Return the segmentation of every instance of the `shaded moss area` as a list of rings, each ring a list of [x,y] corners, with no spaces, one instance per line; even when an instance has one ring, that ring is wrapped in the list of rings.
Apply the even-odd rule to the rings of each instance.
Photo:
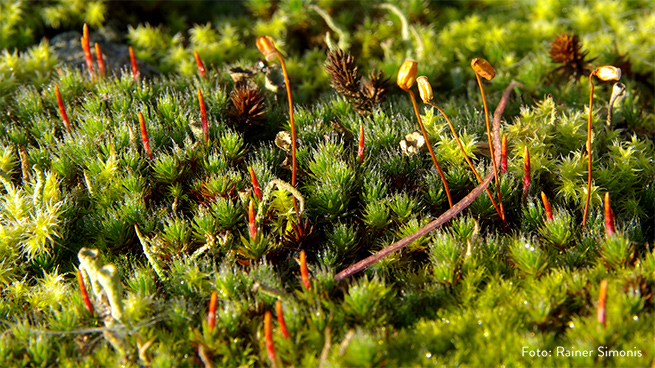
[[[178,2],[94,3],[85,9],[62,2],[36,2],[29,16],[26,3],[4,3],[2,26],[0,65],[0,326],[0,366],[7,366],[432,366],[652,366],[655,361],[655,252],[655,165],[653,91],[655,11],[649,2],[627,1],[500,3],[410,1],[376,5],[364,2],[251,1],[240,3],[197,2],[188,9]],[[482,104],[470,59],[484,56],[495,68],[498,76],[484,85],[492,112],[509,82],[518,80],[500,126],[508,141],[507,170],[499,185],[507,221],[505,225],[485,193],[451,221],[355,275],[337,283],[336,273],[426,226],[450,207],[443,185],[426,147],[409,136],[419,129],[408,95],[391,83],[385,96],[362,98],[386,77],[393,81],[404,58],[412,57],[434,84],[434,102],[449,115],[468,155],[483,177],[492,171]],[[574,52],[593,68],[610,64],[622,67],[625,95],[613,107],[612,122],[608,120],[612,83],[596,81],[592,141],[593,181],[587,226],[581,227],[587,184],[586,129],[590,88],[584,62],[570,66],[551,60],[551,43],[562,33],[576,34],[582,47]],[[418,110],[456,203],[478,184],[441,113],[422,105]],[[120,58],[104,77],[89,74],[78,42],[78,62],[66,59],[42,36],[80,29],[85,21],[91,26],[91,41],[116,46],[105,58]],[[287,99],[278,61],[264,62],[254,40],[265,33],[273,37],[289,66],[298,146],[298,185],[291,187]],[[347,64],[356,83],[334,82],[325,68],[328,47],[341,47],[352,55]],[[277,357],[272,361],[264,324],[266,311],[274,314],[272,341]],[[132,45],[144,73],[135,79],[124,49]],[[609,193],[615,231],[608,231],[603,199]],[[307,254],[310,288],[301,279],[301,251]],[[95,312],[88,310],[76,276],[79,270]],[[54,88],[58,87],[72,130],[65,127]],[[205,136],[199,104],[199,90],[206,106],[208,141]],[[216,317],[208,320],[210,298],[216,292]],[[525,187],[525,151],[530,157],[529,186]],[[199,75],[194,50],[205,64],[206,76]],[[552,221],[544,209],[542,191],[552,207]],[[139,19],[140,11],[150,11],[152,18]],[[359,82],[364,75],[379,82]],[[289,336],[282,333],[282,313]],[[537,349],[551,353],[536,358]]]

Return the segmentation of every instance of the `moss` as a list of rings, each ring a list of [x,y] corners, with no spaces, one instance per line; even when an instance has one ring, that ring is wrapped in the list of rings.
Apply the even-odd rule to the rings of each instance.
[[[146,4],[92,2],[82,8],[77,2],[34,3],[32,13],[20,2],[1,4],[0,97],[4,113],[0,117],[0,322],[6,331],[0,337],[0,366],[203,366],[267,365],[271,342],[284,366],[423,366],[427,365],[514,366],[649,366],[653,359],[655,259],[651,244],[655,241],[655,156],[652,81],[652,7],[648,2],[603,0],[586,3],[547,0],[509,6],[495,2],[451,3],[412,1],[378,5],[338,1],[292,2],[196,3],[184,14],[176,3],[153,3],[151,22],[133,21],[120,37],[160,74],[134,79],[128,68],[101,79],[59,59],[41,35],[78,28],[84,20],[103,38],[111,18],[128,10],[134,18]],[[486,175],[492,170],[479,94],[469,62],[474,57],[485,57],[496,67],[497,77],[484,85],[489,105],[496,106],[510,80],[522,82],[504,112],[501,127],[508,140],[508,171],[489,190],[496,199],[500,190],[507,219],[502,221],[487,195],[478,196],[460,215],[361,272],[338,282],[338,272],[425,227],[449,209],[444,187],[424,146],[404,151],[399,142],[418,130],[411,104],[403,92],[391,87],[389,98],[363,115],[331,90],[325,66],[327,43],[348,45],[358,69],[378,69],[393,77],[407,54],[417,59],[420,71],[435,81],[435,98],[452,120],[477,171]],[[615,63],[623,67],[627,96],[615,106],[613,123],[605,124],[611,85],[597,84],[592,115],[593,182],[590,214],[585,228],[581,227],[587,179],[585,139],[590,87],[585,78],[551,78],[558,66],[548,57],[548,44],[563,31],[578,34],[593,66]],[[443,119],[431,109],[421,109],[422,116],[456,203],[478,185]],[[254,46],[257,35],[270,34],[288,61],[297,131],[298,185],[291,187],[291,153],[282,138],[291,126],[277,62],[263,62]],[[266,341],[263,316],[280,300],[290,337],[274,322],[272,341]],[[259,92],[253,113],[245,103],[236,108],[227,95],[242,85]],[[200,125],[198,89],[205,99],[210,138],[205,142]],[[590,358],[557,356],[558,347],[595,351]],[[529,149],[532,179],[528,193],[523,194],[525,148]],[[83,268],[86,292],[96,312],[90,313],[74,273]],[[54,90],[60,89],[72,130],[66,130]],[[96,271],[75,256],[97,248]],[[146,151],[137,113],[143,113],[152,156]],[[606,357],[600,351],[638,352],[642,356]],[[553,350],[551,356],[536,359],[522,350]],[[550,220],[538,194],[543,191],[553,207]],[[199,75],[193,51],[205,62],[206,76]],[[612,212],[603,211],[601,197],[609,192]],[[264,196],[256,195],[249,168],[254,172]],[[208,311],[211,292],[217,292],[216,311]],[[363,156],[359,158],[359,127],[364,129]],[[600,298],[602,280],[607,280],[607,298]],[[605,230],[609,220],[616,231]]]

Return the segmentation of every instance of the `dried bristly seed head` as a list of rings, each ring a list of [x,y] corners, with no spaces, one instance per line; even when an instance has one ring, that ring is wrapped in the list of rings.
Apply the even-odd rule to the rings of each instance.
[[[590,67],[586,59],[587,53],[582,51],[582,45],[577,35],[573,34],[567,34],[563,33],[558,35],[552,43],[549,53],[552,61],[556,63],[560,63],[564,64],[555,70],[556,73],[570,76],[576,79],[583,75],[587,74],[590,70]]]
[[[408,91],[412,86],[416,77],[418,68],[417,66],[417,62],[411,59],[405,59],[399,70],[397,78],[397,84],[402,90]]]
[[[277,56],[278,51],[275,46],[272,37],[265,35],[267,36],[260,36],[256,41],[256,45],[259,51],[264,55],[266,60],[270,62],[274,60]]]
[[[492,80],[496,74],[495,70],[488,61],[482,58],[474,58],[471,62],[471,66],[475,73],[487,80]]]
[[[570,35],[563,33],[558,35],[552,43],[549,53],[552,61],[556,63],[562,63],[569,64],[574,63],[582,59],[586,56],[586,53],[581,52],[582,46],[577,35],[573,34]]]
[[[260,125],[264,119],[264,115],[266,111],[265,100],[264,96],[259,91],[256,86],[246,83],[237,83],[236,87],[230,94],[232,105],[228,111],[228,115],[231,119],[233,121],[246,126],[256,125]]]
[[[351,99],[356,99],[360,97],[360,83],[361,77],[358,73],[358,68],[352,55],[339,49],[337,49],[328,51],[325,68],[331,80],[331,85],[335,91]]]
[[[424,103],[427,103],[432,100],[433,96],[433,93],[432,88],[426,76],[421,76],[416,79],[418,86],[419,93],[421,98]]]
[[[622,74],[621,69],[610,65],[602,66],[595,69],[592,73],[602,81],[617,81],[621,79]]]
[[[361,90],[365,97],[367,97],[371,103],[375,104],[379,104],[384,100],[386,96],[389,91],[389,78],[386,78],[383,72],[378,70],[374,70],[369,73],[368,79],[364,80]]]
[[[384,77],[383,73],[375,70],[370,73],[368,79],[362,79],[358,72],[358,68],[352,55],[337,48],[328,52],[325,67],[331,80],[331,85],[336,92],[344,96],[357,112],[363,115],[369,115],[372,111],[373,106],[382,102],[388,92],[388,79]]]

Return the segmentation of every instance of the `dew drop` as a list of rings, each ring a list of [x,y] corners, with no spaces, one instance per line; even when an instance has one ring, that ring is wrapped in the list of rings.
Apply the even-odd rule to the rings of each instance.
[[[633,315],[633,320],[636,321],[640,320],[639,319],[639,317],[635,315],[634,317]]]
[[[429,352],[425,354],[426,358],[430,359],[432,356],[433,355]]]
[[[574,323],[570,323],[569,327],[572,328],[576,327],[575,326]]]

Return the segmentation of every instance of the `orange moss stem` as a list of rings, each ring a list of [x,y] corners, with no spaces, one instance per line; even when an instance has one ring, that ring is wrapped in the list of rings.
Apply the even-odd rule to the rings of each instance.
[[[599,294],[597,314],[597,319],[603,328],[606,326],[606,307],[607,291],[608,281],[605,279],[601,281]]]
[[[285,82],[285,85],[288,98],[289,112],[289,118],[291,134],[292,146],[292,177],[291,184],[294,188],[296,186],[297,166],[296,149],[297,151],[297,141],[293,108],[293,103],[289,79],[287,71],[283,57],[281,53],[275,48],[275,52],[279,58]],[[297,202],[295,196],[293,199],[294,203],[294,208],[299,217]]]
[[[250,165],[248,168],[251,179],[251,180],[253,187],[253,192],[257,198],[257,199],[261,201],[263,197],[263,195],[261,189],[254,171],[252,167]]]
[[[475,167],[468,156],[460,139],[451,121],[442,109],[436,105],[431,102],[424,102],[435,108],[442,114],[447,122],[454,137],[467,163],[480,183],[482,183],[483,180],[477,171]],[[495,201],[491,192],[488,188],[485,188],[486,192],[498,214],[502,218],[500,209]]]
[[[204,78],[206,77],[205,71],[205,67],[197,51],[195,49],[193,52],[197,65],[199,73],[203,79]]]
[[[592,148],[591,144],[592,138],[592,112],[594,88],[593,77],[594,73],[589,74],[589,81],[591,85],[590,93],[589,108],[587,127],[587,136],[586,147],[588,159],[588,174],[587,195],[585,200],[585,204],[583,213],[582,226],[584,230],[587,220],[588,214],[591,195],[592,185]]]
[[[496,164],[494,148],[493,148],[491,128],[490,124],[488,107],[487,105],[486,98],[481,80],[479,75],[477,71],[475,72],[476,78],[478,83],[482,98],[485,117],[486,127],[490,152],[497,192],[499,207],[500,205],[500,212],[501,218],[505,223],[505,218],[504,209],[502,203],[501,193],[500,188],[500,183],[498,173],[498,169]]]
[[[272,325],[272,316],[270,311],[266,311],[264,320],[265,334],[265,341],[267,353],[273,367],[277,368],[277,360],[273,338]]]
[[[55,93],[59,110],[60,112],[61,117],[69,134],[71,134],[71,127],[69,119],[66,112],[64,103],[58,85],[55,85]]]
[[[604,217],[605,223],[606,233],[608,237],[613,236],[615,233],[614,218],[614,214],[610,202],[610,197],[609,192],[606,191],[604,199]]]
[[[542,190],[541,195],[541,196],[546,216],[546,222],[550,222],[553,221],[553,215],[551,206],[545,193]]]
[[[301,278],[303,285],[304,286],[306,290],[310,290],[311,286],[307,264],[305,251],[303,249],[300,253],[300,264]]]
[[[77,272],[77,278],[78,282],[85,306],[88,311],[92,316],[94,313],[94,309],[93,305],[90,300],[87,290],[85,286],[82,274],[80,269],[78,269]]]
[[[283,313],[281,301],[277,299],[276,306],[276,311],[278,323],[279,323],[282,336],[287,339],[290,338],[290,335],[287,328]]]
[[[358,158],[360,163],[362,163],[364,158],[365,150],[365,142],[364,129],[363,124],[360,124],[359,134],[358,153]]]
[[[134,81],[137,82],[139,81],[139,70],[133,48],[132,46],[129,46],[129,52],[132,70]]]
[[[139,118],[140,129],[142,141],[144,148],[145,152],[147,153],[149,158],[152,159],[153,157],[152,151],[151,151],[149,143],[149,139],[148,134],[146,128],[145,120],[141,112],[140,111],[138,112]]]
[[[210,298],[210,304],[209,304],[207,320],[208,326],[210,332],[214,330],[216,317],[217,301],[217,292],[213,291]]]
[[[414,93],[410,90],[406,90],[410,95],[414,110],[417,117],[418,123],[426,142],[426,145],[428,149],[434,164],[439,174],[443,184],[448,200],[450,209],[453,207],[453,202],[445,176],[436,158],[429,140],[427,132],[422,122],[418,109],[418,107]]]
[[[531,182],[531,164],[530,159],[529,150],[527,146],[525,146],[524,165],[524,173],[523,182],[524,182],[522,198],[525,202],[528,193]]]
[[[85,57],[88,72],[92,78],[94,77],[93,68],[93,61],[92,56],[90,51],[89,38],[89,33],[87,24],[84,24],[83,29],[83,35],[81,39],[81,43]]]
[[[199,106],[201,117],[202,126],[205,143],[207,144],[209,140],[209,136],[208,123],[205,102],[201,91],[199,87],[197,91],[198,94]]]
[[[102,78],[106,76],[106,69],[104,60],[102,52],[100,47],[98,43],[95,43],[96,56],[97,58],[99,74]]]

